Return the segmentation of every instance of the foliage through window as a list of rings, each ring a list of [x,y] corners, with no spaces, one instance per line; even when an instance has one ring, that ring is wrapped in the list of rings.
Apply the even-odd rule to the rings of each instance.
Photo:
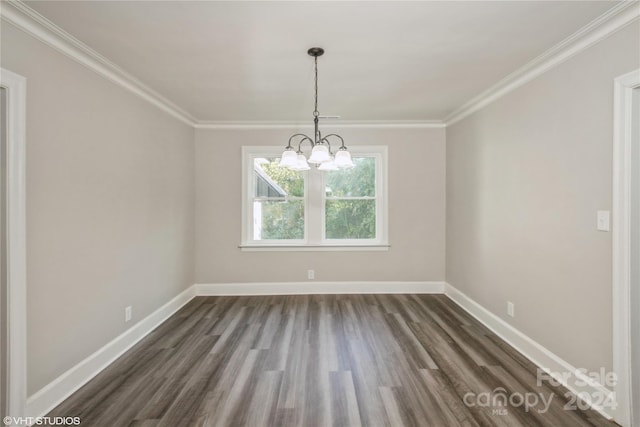
[[[355,168],[326,172],[325,179],[325,235],[327,239],[376,239],[376,234],[376,182],[375,178],[376,172],[375,157],[353,157]]]
[[[242,244],[246,246],[329,246],[386,245],[386,147],[370,147],[360,152],[352,149],[354,168],[322,172],[313,167],[308,171],[294,171],[279,167],[279,148],[243,147],[244,182],[243,189],[243,235]]]

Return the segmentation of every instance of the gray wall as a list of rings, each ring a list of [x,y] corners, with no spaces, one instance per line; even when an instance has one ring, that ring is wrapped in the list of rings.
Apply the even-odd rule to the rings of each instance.
[[[28,393],[32,394],[101,347],[192,284],[193,224],[193,130],[137,97],[11,26],[2,22],[2,67],[27,77],[27,249]],[[133,322],[124,324],[124,307],[133,305]]]
[[[596,210],[611,210],[612,186],[613,79],[640,66],[638,49],[639,27],[637,22],[447,129],[447,281],[491,311],[575,366],[594,370],[600,367],[612,368],[612,324],[611,233],[596,231]],[[515,318],[506,317],[507,300],[515,302]]]
[[[294,130],[196,130],[196,258],[195,281],[201,283],[306,281],[307,269],[315,269],[315,281],[438,281],[444,279],[445,202],[445,129],[392,130],[388,129],[335,129],[344,137],[347,145],[389,145],[389,240],[392,248],[384,252],[242,252],[238,247],[241,237],[241,146],[246,145],[284,146]]]

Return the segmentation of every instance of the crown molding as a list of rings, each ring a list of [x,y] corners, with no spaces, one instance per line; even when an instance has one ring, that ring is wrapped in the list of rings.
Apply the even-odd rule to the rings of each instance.
[[[510,92],[541,75],[547,71],[609,36],[636,20],[640,17],[640,3],[636,0],[627,0],[618,4],[561,42],[507,76],[446,116],[444,122],[448,127],[479,110]]]
[[[108,59],[98,53],[19,0],[7,0],[2,2],[1,19],[9,23],[53,48],[109,80],[147,101],[158,108],[192,127],[197,121],[193,116],[152,89]]]
[[[334,127],[342,129],[415,129],[438,128],[445,128],[445,123],[438,120],[427,120],[423,121],[413,120],[391,120],[385,121],[381,120],[363,121],[344,121],[327,121],[322,124],[327,127]],[[291,129],[314,128],[311,121],[302,123],[298,122],[258,121],[199,121],[193,126],[197,129],[232,130],[256,130],[279,129]]]

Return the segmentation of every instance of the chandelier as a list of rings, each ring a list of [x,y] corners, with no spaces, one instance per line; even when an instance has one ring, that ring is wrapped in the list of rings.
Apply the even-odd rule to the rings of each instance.
[[[314,58],[315,80],[315,101],[313,114],[314,128],[314,139],[304,134],[298,133],[291,136],[281,158],[279,165],[295,171],[302,171],[311,169],[309,164],[314,164],[320,170],[328,171],[354,167],[351,156],[344,143],[343,138],[336,134],[330,134],[323,137],[319,129],[318,94],[318,57],[324,55],[324,49],[317,47],[311,47],[307,53]],[[311,146],[311,152],[308,159],[301,150],[301,146],[305,141],[309,142]],[[337,152],[333,153],[329,139],[331,138],[337,138],[341,144]],[[291,144],[296,138],[300,138],[297,143],[297,151]]]

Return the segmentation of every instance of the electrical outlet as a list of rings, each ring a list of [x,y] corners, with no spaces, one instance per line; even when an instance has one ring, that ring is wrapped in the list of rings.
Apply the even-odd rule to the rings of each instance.
[[[125,322],[129,322],[131,320],[132,316],[132,306],[128,306],[126,307],[125,308]]]
[[[507,313],[510,317],[514,317],[515,316],[514,305],[512,302],[508,301],[507,302]]]
[[[309,280],[313,280],[315,277],[315,271],[310,269],[309,271],[308,269],[308,278]]]

